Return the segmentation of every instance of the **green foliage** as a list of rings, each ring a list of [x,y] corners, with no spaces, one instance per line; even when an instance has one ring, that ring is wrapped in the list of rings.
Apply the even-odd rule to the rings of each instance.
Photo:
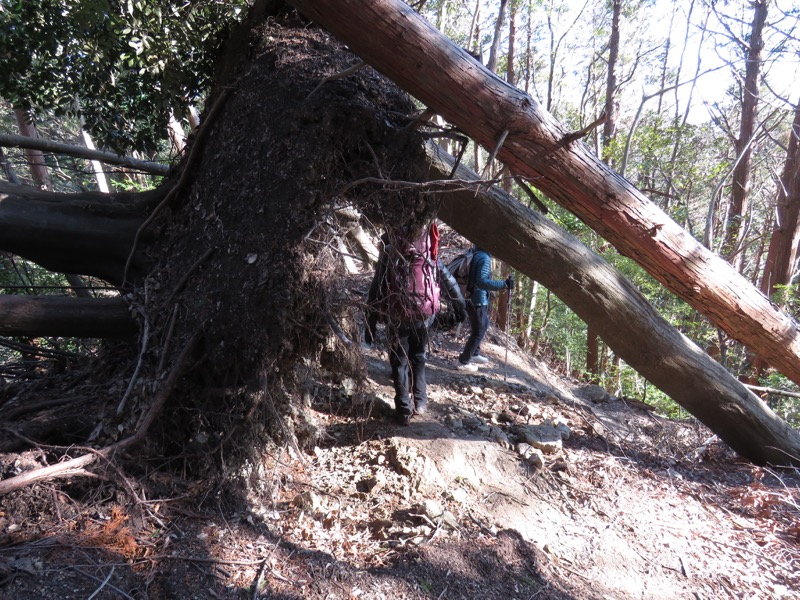
[[[792,426],[796,428],[800,428],[800,398],[774,393],[768,393],[764,395],[764,400],[776,414],[785,420]],[[760,380],[760,385],[771,389],[784,391],[794,394],[800,393],[800,388],[795,384],[787,379],[782,375],[774,371],[768,371]]]
[[[19,107],[60,114],[76,111],[76,102],[92,135],[104,146],[120,152],[131,149],[153,150],[157,140],[164,138],[170,113],[183,114],[187,105],[196,101],[209,86],[213,75],[213,65],[227,30],[245,4],[245,0],[222,2],[203,0],[189,3],[179,0],[0,0],[0,81],[0,95]]]

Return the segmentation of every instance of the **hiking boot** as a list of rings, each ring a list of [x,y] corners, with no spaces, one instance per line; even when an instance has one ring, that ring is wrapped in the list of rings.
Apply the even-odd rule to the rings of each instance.
[[[471,362],[478,364],[486,364],[490,362],[490,359],[482,355],[475,355],[471,357]]]
[[[427,411],[427,403],[420,403],[422,404],[417,404],[414,411],[414,414],[419,415],[424,415]]]
[[[457,362],[456,369],[461,371],[476,372],[478,371],[478,365],[470,363],[465,363]]]
[[[410,425],[411,420],[412,416],[411,414],[407,415],[404,415],[400,413],[395,413],[395,417],[394,419],[397,424],[402,426],[406,426]]]

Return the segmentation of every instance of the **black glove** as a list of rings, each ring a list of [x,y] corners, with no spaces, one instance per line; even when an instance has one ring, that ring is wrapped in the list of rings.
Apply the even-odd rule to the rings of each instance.
[[[513,290],[514,286],[514,282],[513,275],[510,275],[506,278],[505,283],[508,290]]]

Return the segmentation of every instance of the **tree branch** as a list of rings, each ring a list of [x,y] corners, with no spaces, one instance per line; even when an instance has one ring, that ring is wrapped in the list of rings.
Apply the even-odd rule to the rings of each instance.
[[[167,175],[171,166],[149,161],[144,161],[100,150],[95,150],[54,141],[9,134],[0,134],[0,146],[31,149],[77,157],[89,160],[96,160],[104,163],[125,166],[155,175]]]

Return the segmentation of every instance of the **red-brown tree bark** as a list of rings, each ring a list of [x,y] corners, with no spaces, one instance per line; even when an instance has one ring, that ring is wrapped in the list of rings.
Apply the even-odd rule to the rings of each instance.
[[[800,235],[798,229],[800,214],[800,100],[794,110],[795,115],[789,137],[785,162],[776,200],[776,218],[770,242],[764,271],[761,282],[761,291],[770,297],[778,285],[786,285],[789,281],[797,258],[798,242]]]

